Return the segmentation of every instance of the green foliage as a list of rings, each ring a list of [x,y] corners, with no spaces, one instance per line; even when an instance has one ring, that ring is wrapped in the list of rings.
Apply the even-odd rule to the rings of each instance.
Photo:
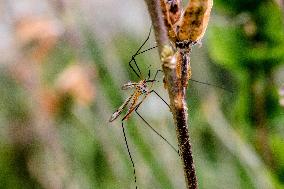
[[[279,6],[273,1],[266,0],[258,1],[222,1],[220,0],[215,3],[218,10],[227,13],[226,19],[230,21],[217,24],[212,23],[213,26],[209,30],[209,40],[208,45],[210,58],[217,64],[223,67],[232,73],[233,77],[237,78],[238,92],[233,110],[234,111],[235,121],[243,132],[249,141],[254,141],[255,148],[258,149],[259,154],[278,178],[280,182],[284,183],[282,172],[284,169],[278,166],[284,162],[279,155],[283,153],[279,151],[280,140],[274,140],[273,145],[268,148],[263,147],[269,144],[270,133],[275,129],[277,130],[281,128],[273,128],[274,123],[273,119],[281,117],[281,109],[278,102],[277,86],[274,82],[274,71],[278,69],[284,62],[284,33],[283,16]],[[273,137],[274,138],[283,137],[283,133]],[[259,133],[264,129],[266,134],[262,135]],[[278,167],[276,172],[274,172],[274,166]],[[272,162],[277,163],[272,166]],[[279,127],[278,121],[277,126]]]

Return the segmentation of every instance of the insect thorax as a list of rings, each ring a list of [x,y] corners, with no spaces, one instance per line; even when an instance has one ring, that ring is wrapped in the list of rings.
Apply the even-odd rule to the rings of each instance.
[[[136,89],[140,91],[140,93],[144,94],[148,92],[147,83],[146,85],[146,80],[143,80],[138,83],[140,84],[136,86]]]

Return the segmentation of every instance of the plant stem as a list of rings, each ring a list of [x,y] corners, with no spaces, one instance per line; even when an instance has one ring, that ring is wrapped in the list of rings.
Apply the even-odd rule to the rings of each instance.
[[[170,101],[171,112],[172,112],[175,125],[179,148],[179,154],[183,163],[184,175],[185,175],[186,185],[188,189],[197,189],[197,181],[193,159],[190,140],[189,136],[187,116],[188,116],[187,112],[186,95],[186,87],[181,87],[180,82],[176,75],[176,65],[177,61],[175,58],[173,49],[171,48],[163,18],[160,5],[160,1],[156,0],[145,0],[151,18],[155,33],[156,40],[158,47],[159,52],[162,62],[162,66],[164,73],[164,81],[167,88]]]

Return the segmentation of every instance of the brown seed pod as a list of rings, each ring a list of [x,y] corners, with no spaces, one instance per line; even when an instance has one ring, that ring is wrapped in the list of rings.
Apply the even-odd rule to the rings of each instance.
[[[179,23],[178,38],[179,41],[183,41],[188,40],[186,41],[196,42],[202,38],[206,30],[208,23],[212,6],[213,6],[213,0],[191,0],[187,6],[184,13],[183,12],[182,18]]]
[[[167,2],[166,4],[165,0],[160,0],[161,7],[164,20],[164,23],[168,31],[168,36],[171,41],[175,42],[176,40],[176,33],[173,28],[169,14]]]
[[[181,14],[182,11],[181,0],[166,0],[166,4],[167,10],[169,14],[169,18],[172,25],[173,25],[179,21]]]

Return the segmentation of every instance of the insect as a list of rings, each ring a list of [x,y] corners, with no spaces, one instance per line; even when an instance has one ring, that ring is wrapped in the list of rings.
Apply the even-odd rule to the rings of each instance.
[[[115,120],[120,116],[124,109],[130,104],[129,108],[127,110],[126,114],[122,117],[121,121],[122,125],[122,129],[127,150],[132,164],[134,176],[134,180],[136,184],[137,189],[137,181],[134,161],[131,155],[124,127],[124,121],[128,120],[131,115],[135,112],[151,130],[164,140],[177,154],[179,153],[177,149],[164,137],[155,130],[143,117],[139,114],[138,109],[147,97],[151,94],[155,94],[170,108],[169,104],[153,89],[154,83],[157,81],[156,78],[159,72],[163,71],[158,69],[154,75],[153,79],[151,79],[151,73],[149,69],[147,78],[143,78],[143,76],[139,68],[135,59],[136,56],[157,47],[153,47],[143,51],[141,51],[142,48],[146,43],[149,39],[151,32],[151,28],[147,38],[132,57],[129,63],[130,68],[132,69],[135,74],[141,81],[135,82],[130,81],[122,86],[122,90],[126,90],[133,89],[134,91],[110,117],[109,122],[113,122]]]
[[[146,99],[150,94],[155,94],[170,108],[169,104],[153,89],[154,83],[158,81],[156,79],[159,72],[163,71],[158,69],[151,80],[151,73],[149,68],[147,78],[144,78],[138,65],[135,58],[138,55],[144,53],[157,47],[157,46],[152,47],[148,49],[141,51],[143,47],[149,39],[151,32],[151,27],[146,39],[133,56],[129,62],[129,66],[135,74],[140,80],[138,82],[134,82],[130,81],[123,85],[121,89],[124,90],[130,90],[130,89],[134,90],[133,92],[122,104],[110,117],[109,122],[113,122],[122,114],[123,110],[127,109],[126,113],[121,120],[124,139],[129,156],[132,164],[134,176],[134,180],[136,184],[137,189],[137,180],[136,175],[135,166],[128,144],[124,126],[124,121],[127,121],[134,112],[136,113],[149,128],[161,138],[179,155],[179,152],[168,140],[156,131],[145,119],[139,114],[138,109],[140,106]],[[220,88],[227,91],[225,88],[212,84],[196,80],[190,78],[191,81],[212,86]],[[129,105],[129,108],[126,107]]]

